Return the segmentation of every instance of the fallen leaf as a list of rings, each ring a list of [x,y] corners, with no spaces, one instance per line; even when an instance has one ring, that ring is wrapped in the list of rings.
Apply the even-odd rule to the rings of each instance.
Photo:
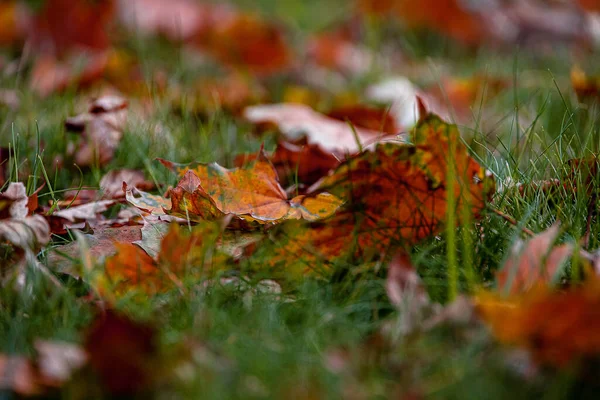
[[[528,240],[526,244],[519,242],[514,246],[509,257],[501,270],[497,272],[496,277],[499,290],[514,294],[526,291],[540,282],[550,283],[555,278],[560,268],[573,253],[575,247],[571,244],[565,244],[553,247],[554,243],[559,233],[559,224],[555,224],[543,232]]]
[[[286,177],[285,183],[294,183],[299,182],[308,185],[312,184],[324,176],[331,170],[335,168],[339,165],[340,161],[330,152],[323,150],[319,145],[307,143],[305,139],[293,143],[280,141],[276,149],[271,158],[271,161],[277,170],[279,178]]]
[[[310,188],[308,193],[328,192],[340,198],[344,203],[343,207],[325,223],[312,224],[303,227],[291,226],[276,244],[275,254],[270,263],[273,267],[287,264],[286,271],[297,269],[291,265],[297,265],[302,272],[314,272],[320,264],[325,271],[334,263],[344,257],[352,259],[369,258],[392,251],[399,246],[410,245],[439,232],[448,213],[447,206],[448,191],[452,190],[459,211],[465,206],[476,219],[484,207],[486,200],[493,191],[493,184],[483,168],[473,159],[468,156],[466,147],[461,144],[457,127],[443,122],[437,116],[427,115],[415,128],[412,134],[412,144],[384,143],[347,159],[340,166]],[[447,174],[451,158],[455,166],[456,180],[454,188],[448,187]]]
[[[398,134],[400,129],[397,126],[393,117],[387,109],[371,107],[363,105],[352,105],[354,106],[341,107],[330,110],[326,115],[331,118],[346,122],[347,120],[356,127],[366,128],[370,130],[383,132],[389,134]]]
[[[77,206],[54,212],[53,217],[59,217],[71,222],[75,222],[87,220],[94,220],[98,218],[98,214],[105,212],[112,205],[116,204],[116,200],[102,200],[93,202]]]
[[[499,341],[507,344],[525,347],[533,354],[535,360],[539,363],[563,367],[575,360],[600,354],[600,337],[596,334],[600,328],[600,319],[596,317],[600,308],[600,282],[597,277],[591,277],[580,286],[573,286],[565,291],[553,290],[543,283],[522,294],[513,295],[507,298],[494,293],[482,292],[476,298],[477,311],[483,320],[488,324]]]
[[[125,183],[127,187],[135,188],[141,190],[151,190],[155,188],[155,184],[146,180],[142,171],[129,169],[120,169],[118,170],[113,170],[104,175],[101,179],[99,184],[100,186],[100,190],[103,191],[103,198],[114,199],[125,197],[125,192],[123,189],[123,184]]]
[[[98,316],[86,334],[85,347],[89,357],[89,363],[100,379],[105,389],[113,396],[125,396],[148,391],[160,369],[155,363],[158,352],[156,341],[156,329],[151,325],[134,321],[109,309],[105,313]]]
[[[169,230],[169,223],[150,223],[146,222],[141,229],[141,238],[142,239],[130,242],[137,245],[145,251],[148,255],[154,259],[157,259],[160,252],[162,240]]]
[[[77,132],[82,132],[82,141],[76,151],[75,155],[75,162],[80,166],[88,166],[95,165],[104,166],[112,159],[117,148],[122,138],[124,129],[127,119],[127,101],[123,98],[119,96],[103,96],[92,101],[88,113],[81,114],[75,117],[68,118],[65,122],[66,129]]]
[[[310,196],[298,196],[288,201],[286,193],[279,184],[276,170],[261,149],[254,164],[248,168],[226,169],[215,163],[209,164],[198,164],[191,170],[186,167],[181,170],[185,175],[175,188],[169,191],[173,206],[168,214],[199,221],[220,218],[230,214],[247,221],[262,223],[277,223],[287,219],[296,219],[315,220],[330,217],[342,204],[337,198],[326,193]],[[173,163],[162,161],[165,165],[172,167]]]
[[[149,295],[169,290],[175,287],[181,288],[181,279],[189,274],[200,279],[203,273],[211,272],[211,268],[219,264],[222,260],[217,254],[211,256],[210,251],[215,248],[215,242],[221,231],[215,223],[205,222],[200,225],[192,227],[191,231],[176,224],[171,224],[168,232],[162,237],[159,251],[156,260],[147,254],[142,248],[130,243],[115,243],[118,252],[106,260],[104,274],[93,284],[98,288],[100,293],[106,296],[114,295],[120,296],[132,291],[140,291]]]
[[[306,135],[308,144],[315,144],[326,150],[342,156],[348,153],[352,154],[358,152],[360,148],[376,142],[385,137],[385,133],[357,127],[353,128],[348,124],[325,116],[316,112],[309,107],[298,104],[275,104],[271,105],[261,105],[248,107],[244,111],[245,118],[255,124],[267,125],[271,124],[277,127],[289,141],[294,141]]]
[[[17,218],[21,219],[26,217],[29,211],[27,206],[28,202],[28,197],[26,194],[26,189],[23,183],[19,182],[11,182],[6,190],[0,194],[0,219],[11,218]]]
[[[93,234],[82,234],[82,240],[85,240],[85,247],[88,252],[88,256],[95,260],[101,260],[115,254],[117,250],[115,243],[118,242],[133,243],[138,240],[142,239],[141,226],[132,226],[114,227],[100,226],[94,228]],[[54,269],[81,278],[82,274],[73,270],[73,260],[82,259],[82,243],[78,240],[65,245],[54,247],[48,255],[48,265]]]
[[[171,199],[141,191],[134,188],[130,188],[125,184],[123,187],[127,201],[134,206],[153,215],[166,215],[165,210],[170,210],[172,207],[172,203]]]

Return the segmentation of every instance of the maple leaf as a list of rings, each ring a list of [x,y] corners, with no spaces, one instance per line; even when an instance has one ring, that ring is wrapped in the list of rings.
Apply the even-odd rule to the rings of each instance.
[[[600,307],[600,280],[594,275],[580,286],[574,286],[564,291],[553,290],[543,283],[522,294],[513,295],[507,298],[494,293],[482,292],[476,298],[477,309],[482,319],[489,324],[495,336],[503,343],[525,347],[532,353],[536,362],[562,367],[577,359],[600,355],[600,338],[597,333],[600,329],[600,319],[597,314]]]
[[[119,96],[103,96],[92,101],[88,112],[74,117],[69,118],[65,121],[66,129],[77,132],[82,132],[82,140],[75,154],[75,160],[78,165],[83,166],[93,166],[96,162],[101,166],[105,165],[112,159],[117,148],[122,138],[124,129],[127,119],[127,108],[128,104],[125,99]]]
[[[502,270],[497,272],[496,276],[499,289],[506,292],[508,291],[513,294],[525,291],[537,284],[544,282],[548,283],[555,278],[560,268],[569,257],[573,254],[574,248],[573,244],[564,244],[553,247],[554,242],[559,232],[559,225],[555,224],[543,232],[530,239],[525,245],[519,242],[514,246],[509,257],[506,261]]]
[[[101,201],[92,202],[73,207],[68,208],[54,212],[53,216],[62,218],[68,221],[73,222],[85,220],[94,220],[98,218],[98,214],[105,212],[108,208],[117,202],[113,200],[99,200]]]
[[[181,278],[190,273],[197,277],[209,271],[209,267],[222,259],[216,255],[212,259],[209,251],[214,248],[220,230],[215,223],[205,222],[203,224],[193,227],[191,231],[176,224],[171,224],[169,230],[161,240],[160,249],[155,259],[148,255],[142,248],[130,243],[115,243],[117,253],[106,260],[104,274],[98,277],[93,283],[103,295],[108,296],[112,295],[121,296],[132,291],[140,291],[150,295],[166,291],[176,287],[181,287]]]
[[[295,142],[279,141],[275,150],[269,159],[275,168],[283,186],[298,183],[305,185],[309,185],[314,183],[325,175],[331,170],[338,166],[340,162],[332,153],[322,149],[320,146],[313,144],[308,144],[305,137]],[[258,154],[243,154],[236,157],[233,163],[238,167],[243,167],[257,159]]]
[[[123,187],[127,201],[134,206],[153,215],[166,215],[165,210],[170,210],[172,207],[172,200],[158,195],[154,195],[137,189],[128,187],[125,183]]]
[[[447,205],[448,192],[452,190],[456,200],[457,212],[465,207],[477,218],[494,186],[482,167],[468,155],[467,150],[459,141],[459,133],[455,125],[446,124],[435,115],[427,115],[412,132],[413,145],[390,143],[378,144],[375,148],[349,158],[327,176],[315,184],[307,193],[329,192],[344,201],[344,206],[324,224],[314,224],[302,227],[291,227],[283,233],[284,238],[278,244],[271,265],[276,266],[279,262],[297,265],[307,273],[320,261],[325,267],[341,257],[369,257],[390,251],[400,245],[410,245],[439,232],[448,212]],[[456,181],[453,188],[447,186],[446,177],[448,167],[454,164]]]
[[[315,220],[330,217],[342,204],[336,197],[326,193],[321,193],[311,196],[298,196],[288,201],[286,193],[280,185],[276,170],[261,149],[252,167],[246,168],[226,169],[215,163],[207,164],[198,164],[192,169],[184,167],[179,170],[184,176],[175,188],[169,192],[172,204],[169,214],[198,221],[216,219],[229,214],[250,222],[267,223],[277,223],[287,219],[296,219]],[[174,164],[161,159],[164,165],[172,168]]]
[[[391,114],[386,109],[371,107],[363,105],[353,105],[351,106],[341,107],[331,110],[326,114],[328,117],[343,121],[348,121],[354,126],[382,132],[389,134],[397,134],[400,130]]]
[[[352,128],[348,123],[330,118],[313,110],[309,107],[298,104],[274,104],[270,105],[260,105],[248,107],[243,111],[246,119],[255,124],[273,124],[283,133],[287,140],[294,141],[305,135],[308,143],[318,145],[323,149],[341,155],[356,153],[361,147],[377,141],[386,136],[385,133],[357,127]]]
[[[6,191],[0,194],[0,245],[7,246],[6,252],[9,256],[5,256],[0,259],[0,276],[7,277],[14,272],[21,273],[26,262],[35,262],[35,253],[50,241],[50,228],[47,221],[40,215],[29,216],[28,200],[25,187],[22,183],[12,182]]]

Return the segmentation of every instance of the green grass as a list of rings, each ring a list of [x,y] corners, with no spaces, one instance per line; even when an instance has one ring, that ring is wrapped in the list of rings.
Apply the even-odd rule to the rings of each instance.
[[[158,388],[159,397],[206,398],[386,398],[420,392],[428,398],[453,399],[539,398],[556,399],[592,396],[598,383],[585,381],[574,371],[544,371],[532,381],[519,376],[517,366],[506,364],[506,350],[495,343],[483,326],[475,324],[437,327],[428,332],[403,336],[391,346],[377,342],[383,328],[396,326],[402,316],[386,299],[384,266],[326,282],[308,279],[285,287],[282,297],[223,287],[203,291],[187,280],[185,296],[176,291],[153,298],[127,298],[116,303],[119,310],[137,320],[150,321],[158,327],[160,348],[167,356],[189,341],[206,346],[188,370],[176,373],[173,381]],[[412,248],[411,257],[432,299],[443,304],[460,293],[471,293],[474,282],[485,287],[492,286],[494,271],[503,263],[522,226],[539,233],[559,219],[562,223],[561,240],[578,241],[585,233],[589,199],[588,191],[563,189],[551,194],[537,189],[524,196],[508,182],[528,183],[569,174],[565,161],[598,153],[598,107],[578,103],[569,83],[570,55],[561,49],[552,57],[535,56],[525,49],[498,51],[465,49],[431,34],[397,35],[397,28],[367,27],[370,46],[391,42],[411,57],[419,57],[423,67],[412,79],[421,84],[438,82],[441,68],[461,77],[477,73],[506,78],[512,84],[491,100],[483,97],[469,124],[460,127],[463,139],[477,159],[492,172],[501,191],[496,193],[490,205],[515,219],[520,225],[514,226],[488,210],[479,220],[461,228],[451,229]],[[263,142],[268,151],[275,147],[274,135],[254,136],[251,127],[222,112],[200,117],[184,107],[179,113],[166,100],[156,96],[153,116],[130,123],[113,161],[107,167],[78,170],[68,158],[56,169],[54,158],[64,155],[70,135],[62,126],[65,118],[84,110],[86,96],[70,91],[41,100],[27,89],[26,74],[18,79],[0,76],[0,86],[18,90],[23,102],[17,112],[0,107],[0,143],[12,145],[11,180],[26,182],[30,191],[46,182],[39,200],[46,201],[67,189],[83,186],[97,187],[102,174],[113,168],[139,168],[159,184],[161,192],[177,180],[153,159],[159,157],[179,162],[200,161],[232,166],[235,155],[257,151]],[[95,313],[95,306],[81,296],[88,291],[85,283],[61,274],[63,288],[57,288],[37,270],[30,267],[26,286],[18,291],[7,286],[0,288],[0,353],[33,355],[33,342],[39,338],[80,342]],[[303,40],[308,32],[319,31],[341,19],[348,10],[320,2],[305,8],[303,1],[286,2],[260,1],[264,13],[278,17],[292,29],[294,40]],[[161,68],[167,70],[170,82],[184,84],[214,71],[187,65],[178,48],[159,40],[133,39],[123,44],[141,59],[145,73]],[[251,288],[269,273],[256,273],[269,253],[268,247],[236,267],[238,276],[249,276]],[[348,87],[359,93],[369,84],[385,76],[382,70],[348,82]],[[343,351],[348,360],[340,373],[326,366],[335,352]],[[591,224],[590,250],[600,247],[598,218]],[[50,247],[73,239],[56,237]],[[76,397],[68,387],[59,396]],[[255,7],[255,2],[239,1],[242,7]],[[590,56],[583,65],[594,66],[595,56]],[[283,84],[275,79],[268,83],[276,88]],[[37,153],[38,140],[43,150]]]

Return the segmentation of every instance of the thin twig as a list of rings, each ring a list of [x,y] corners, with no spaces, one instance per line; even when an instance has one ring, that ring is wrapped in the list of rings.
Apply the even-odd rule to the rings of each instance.
[[[515,226],[519,225],[515,218],[499,210],[492,207],[490,209],[497,215],[501,217],[511,224]],[[529,229],[525,227],[521,227],[522,231],[528,235],[532,237],[535,236],[535,233]]]

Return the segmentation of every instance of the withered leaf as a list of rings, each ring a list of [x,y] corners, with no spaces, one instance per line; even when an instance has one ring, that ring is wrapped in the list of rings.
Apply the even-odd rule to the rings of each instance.
[[[266,223],[277,223],[287,219],[296,219],[315,220],[330,217],[342,203],[334,196],[324,193],[308,196],[298,196],[288,201],[286,193],[280,185],[276,171],[261,149],[254,164],[247,168],[226,169],[215,163],[207,164],[197,164],[192,171],[187,166],[179,170],[184,176],[175,188],[169,192],[173,205],[169,213],[183,218],[195,220],[207,220],[219,218],[229,214],[251,222]],[[173,163],[162,161],[165,165],[172,167]]]
[[[115,295],[120,296],[132,291],[140,291],[150,295],[169,290],[175,287],[181,287],[181,279],[190,274],[198,279],[204,274],[211,272],[213,267],[217,267],[222,258],[217,255],[212,256],[211,252],[215,247],[215,243],[220,231],[217,224],[210,222],[205,222],[200,225],[192,227],[191,231],[176,224],[171,224],[168,232],[161,239],[160,250],[155,259],[148,255],[142,248],[130,243],[116,243],[117,253],[106,260],[104,272],[93,284],[97,287],[100,293],[107,296]]]
[[[437,116],[429,115],[418,124],[412,135],[412,145],[391,143],[384,143],[348,159],[329,175],[310,188],[309,193],[329,192],[344,201],[344,206],[324,224],[315,224],[290,229],[275,250],[276,254],[271,261],[274,266],[292,259],[294,264],[303,264],[306,271],[312,270],[318,261],[327,268],[327,264],[340,257],[371,257],[380,253],[386,253],[403,244],[413,244],[440,231],[447,214],[447,198],[450,192],[456,198],[457,211],[465,207],[473,216],[477,217],[490,194],[494,190],[492,181],[481,166],[468,155],[466,147],[461,144],[457,127],[443,122]],[[452,187],[448,187],[447,176],[448,168],[454,164],[455,180]]]
[[[117,148],[122,138],[124,129],[127,119],[127,108],[128,104],[125,99],[119,96],[104,96],[93,100],[87,113],[81,114],[75,117],[68,118],[65,122],[66,129],[77,132],[82,132],[82,140],[74,155],[76,163],[80,166],[89,166],[97,164],[101,166],[105,165],[112,159]]]
[[[540,363],[563,367],[576,359],[600,355],[600,338],[597,333],[600,328],[600,318],[596,317],[600,304],[600,281],[594,275],[580,286],[574,286],[565,291],[554,290],[542,283],[526,292],[506,297],[491,292],[481,292],[476,299],[477,309],[483,320],[489,324],[495,336],[503,343],[525,347],[532,352],[534,359]]]
[[[545,231],[528,240],[525,244],[519,242],[511,249],[511,253],[504,266],[496,275],[499,290],[515,294],[529,289],[539,283],[549,283],[555,278],[560,268],[573,253],[575,247],[571,244],[553,245],[559,233],[559,224],[555,224]]]
[[[269,105],[260,105],[248,107],[244,110],[244,117],[254,124],[275,125],[289,141],[294,141],[305,135],[308,143],[318,145],[323,149],[343,156],[347,153],[356,153],[360,147],[376,142],[385,137],[385,133],[358,127],[353,128],[347,123],[328,117],[313,110],[309,107],[299,104],[273,104]]]
[[[170,210],[172,207],[172,200],[161,196],[151,194],[134,188],[130,188],[125,184],[122,189],[125,191],[126,199],[129,203],[136,207],[153,215],[166,215],[165,210]]]

